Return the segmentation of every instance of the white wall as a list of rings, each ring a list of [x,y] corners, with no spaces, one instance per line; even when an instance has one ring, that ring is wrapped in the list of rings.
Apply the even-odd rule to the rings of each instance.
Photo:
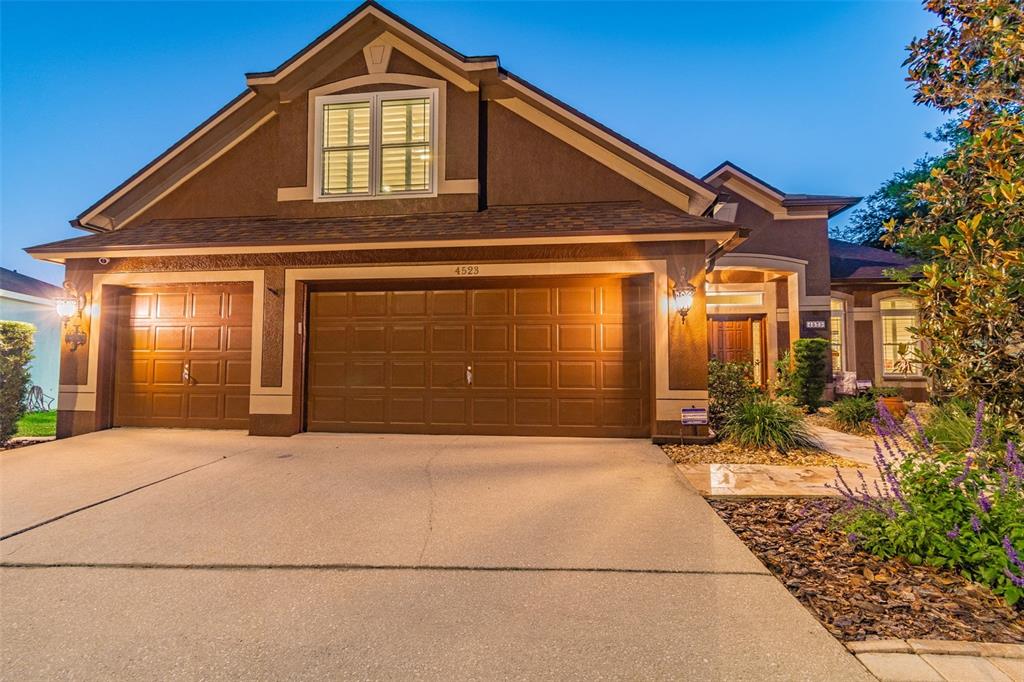
[[[47,396],[55,399],[58,394],[61,322],[52,305],[44,305],[0,296],[0,320],[26,322],[35,326],[36,330],[34,337],[35,346],[33,351],[34,357],[31,366],[32,383],[41,386]],[[52,408],[56,409],[56,399]]]

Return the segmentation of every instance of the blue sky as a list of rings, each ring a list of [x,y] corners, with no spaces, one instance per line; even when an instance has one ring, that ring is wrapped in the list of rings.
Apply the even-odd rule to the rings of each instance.
[[[698,176],[728,158],[785,191],[866,195],[894,171],[936,147],[922,135],[942,122],[938,112],[913,105],[901,65],[906,44],[936,22],[914,2],[561,2],[388,2],[386,6],[465,54],[498,54],[507,68]],[[69,2],[3,2],[0,29],[2,207],[0,211],[0,262],[5,266],[55,282],[61,279],[60,267],[33,261],[20,250],[25,246],[79,235],[66,222],[244,89],[243,72],[272,69],[355,7],[357,2]]]

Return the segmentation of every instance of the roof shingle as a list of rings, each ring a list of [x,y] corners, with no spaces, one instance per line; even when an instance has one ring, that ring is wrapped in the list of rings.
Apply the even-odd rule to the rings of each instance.
[[[244,246],[288,244],[361,243],[397,241],[429,241],[597,235],[628,235],[650,233],[734,232],[743,228],[733,224],[674,211],[654,209],[635,202],[509,206],[491,207],[479,212],[435,213],[408,215],[304,219],[269,217],[245,217],[154,220],[142,225],[44,244],[26,249],[29,253],[51,253],[113,249],[166,248],[217,246]]]
[[[883,271],[890,269],[903,269],[918,264],[917,260],[889,251],[833,239],[829,239],[831,279],[887,279]]]

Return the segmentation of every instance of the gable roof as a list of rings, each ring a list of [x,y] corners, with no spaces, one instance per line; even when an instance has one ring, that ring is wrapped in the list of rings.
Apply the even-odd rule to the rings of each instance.
[[[62,288],[44,281],[4,268],[0,267],[0,291],[11,292],[41,298],[52,298],[64,293]]]
[[[408,40],[415,51],[421,48],[427,55],[465,76],[460,78],[474,88],[486,85],[495,91],[488,97],[503,102],[502,98],[522,99],[526,105],[554,117],[597,141],[600,146],[638,169],[633,173],[656,178],[681,196],[695,198],[690,213],[703,214],[719,193],[712,186],[595,121],[500,67],[497,56],[466,56],[405,21],[373,0],[368,0],[275,69],[247,74],[247,89],[153,160],[70,221],[72,226],[94,232],[118,229],[142,213],[136,204],[159,199],[178,182],[194,173],[275,115],[279,88],[285,80],[301,73],[301,67],[327,48],[335,44],[351,31],[358,32],[364,29],[392,32],[401,40]]]
[[[905,269],[921,263],[915,259],[900,255],[894,252],[829,238],[829,251],[831,278],[837,280],[859,279],[886,280],[890,279],[883,273],[889,269]]]
[[[787,193],[775,187],[727,159],[702,177],[708,183],[719,181],[724,185],[734,178],[740,181],[740,184],[730,183],[728,188],[749,199],[755,200],[756,195],[743,191],[744,186],[754,189],[785,212],[787,217],[802,217],[798,212],[809,209],[819,209],[825,211],[828,219],[858,203],[862,197],[835,195],[800,194]],[[798,209],[790,213],[789,209]]]
[[[642,241],[662,238],[724,240],[747,231],[735,224],[673,211],[650,208],[636,202],[503,206],[491,207],[479,212],[429,213],[410,215],[304,219],[293,219],[270,217],[155,220],[140,226],[58,241],[25,249],[34,256],[57,259],[69,254],[128,252],[142,250],[190,249],[247,252],[265,247],[276,252],[286,249],[304,251],[330,245],[366,248],[384,248],[410,244],[473,245],[473,241],[546,237],[552,242],[591,240],[614,236],[616,241]]]

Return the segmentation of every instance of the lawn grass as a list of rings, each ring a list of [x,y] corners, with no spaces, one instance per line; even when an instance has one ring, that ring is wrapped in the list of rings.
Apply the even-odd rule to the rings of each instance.
[[[55,436],[56,430],[56,410],[26,413],[17,423],[17,431],[14,437],[30,437]]]

